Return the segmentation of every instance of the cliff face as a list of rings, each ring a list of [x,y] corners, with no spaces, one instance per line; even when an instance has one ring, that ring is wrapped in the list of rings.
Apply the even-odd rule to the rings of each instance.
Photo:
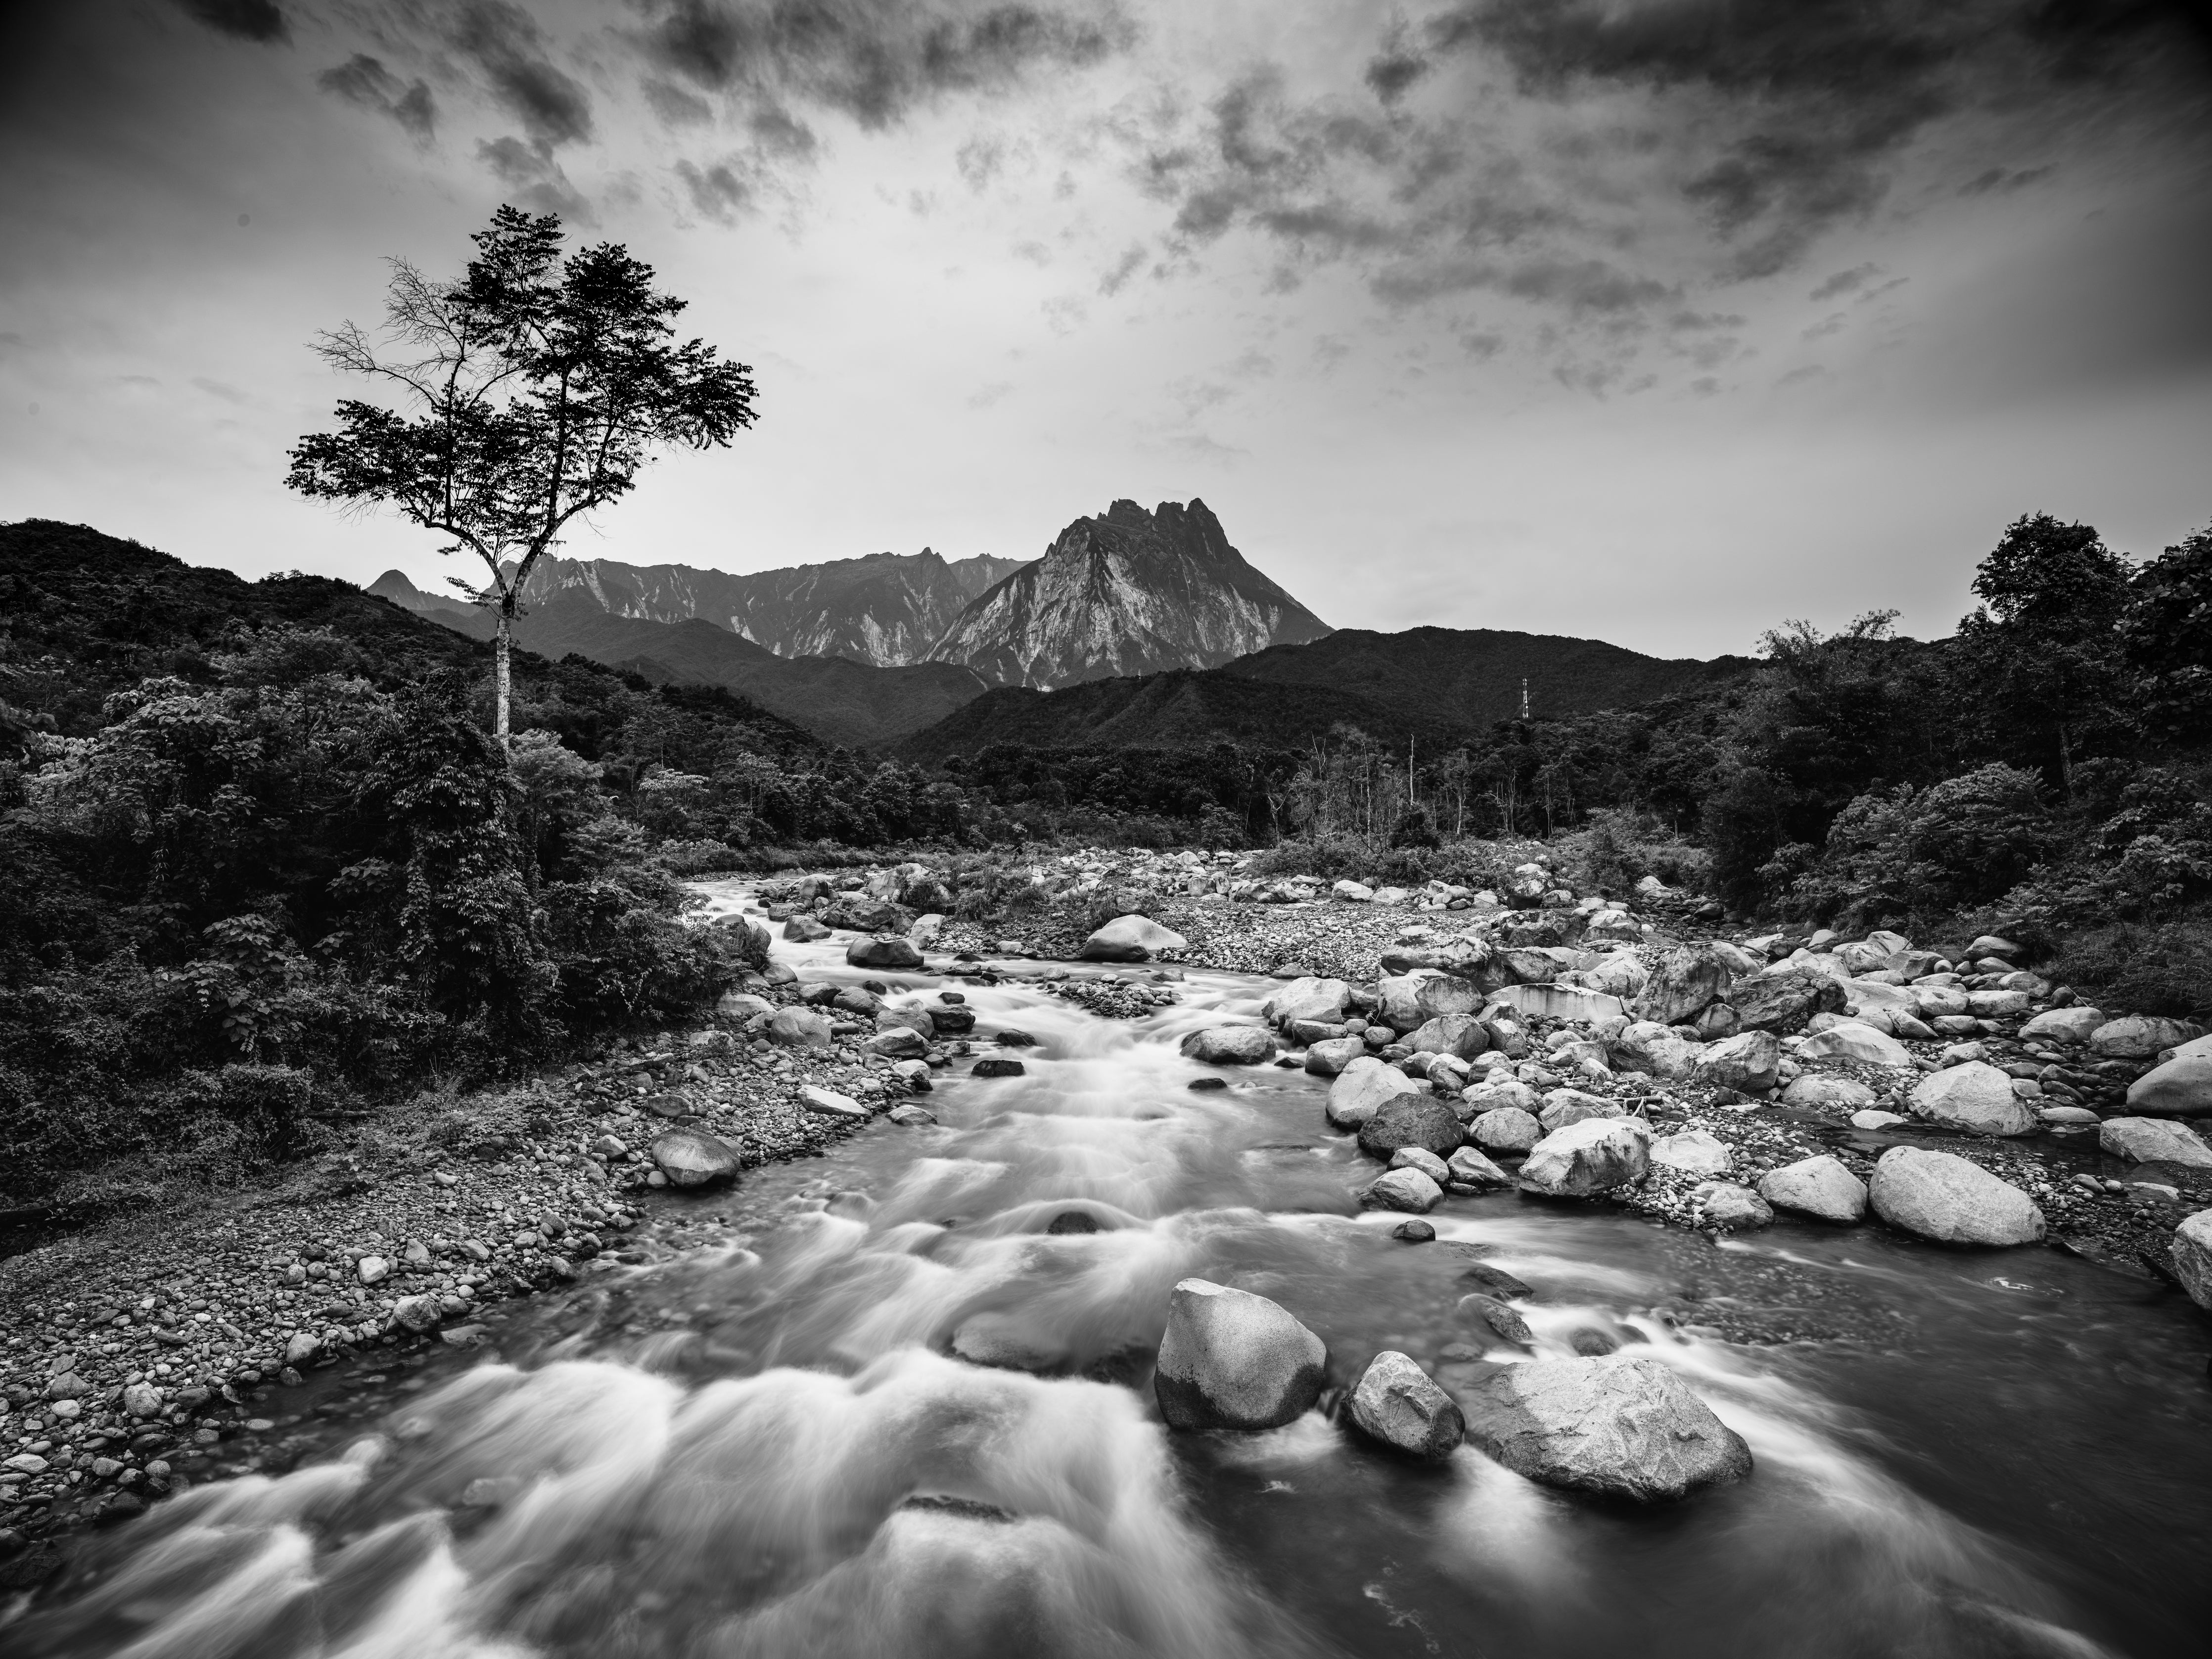
[[[972,599],[1020,566],[1018,561],[981,557],[951,562],[927,548],[913,556],[888,554],[749,574],[670,565],[640,567],[609,561],[545,560],[532,573],[526,603],[586,594],[611,615],[638,620],[672,623],[703,617],[783,657],[840,657],[878,665],[903,665],[929,659],[931,648]]]
[[[1328,627],[1243,558],[1201,500],[1163,503],[1151,514],[1132,501],[1118,501],[1103,515],[1077,520],[1060,533],[1042,560],[1021,568],[976,599],[935,644],[934,658],[965,664],[991,684],[1053,688],[1093,679],[1217,665],[1278,643],[1310,641],[1328,634]]]

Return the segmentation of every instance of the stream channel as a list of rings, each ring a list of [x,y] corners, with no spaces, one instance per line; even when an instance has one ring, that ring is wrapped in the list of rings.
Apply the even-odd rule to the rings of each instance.
[[[442,1659],[442,1656],[1486,1656],[1486,1659],[2123,1656],[2196,1659],[2212,1650],[2212,1334],[2182,1297],[2049,1250],[1946,1251],[1887,1231],[1788,1223],[1721,1244],[1609,1209],[1502,1194],[1445,1200],[1432,1243],[1406,1244],[1355,1196],[1376,1168],[1324,1121],[1322,1079],[1261,1067],[1200,1092],[1177,1039],[1203,1024],[1255,1016],[1268,981],[1191,969],[1178,1006],[1133,1022],[1100,1019],[1023,980],[962,985],[984,1036],[1009,1026],[1034,1034],[1024,1077],[970,1079],[957,1060],[927,1097],[937,1127],[872,1125],[821,1158],[750,1171],[738,1188],[656,1200],[654,1214],[725,1224],[721,1243],[605,1273],[519,1311],[501,1332],[502,1362],[441,1361],[299,1468],[198,1487],[102,1539],[70,1592],[0,1635],[15,1653],[156,1659]],[[1441,1466],[1404,1462],[1321,1412],[1261,1435],[1170,1435],[1152,1403],[1150,1363],[1172,1285],[1194,1274],[1276,1298],[1326,1340],[1337,1385],[1385,1346],[1409,1352],[1449,1389],[1517,1354],[1458,1305],[1477,1261],[1522,1279],[1539,1353],[1564,1358],[1592,1330],[1674,1367],[1753,1449],[1751,1478],[1659,1509],[1616,1509],[1535,1486],[1465,1446]],[[775,945],[803,975],[933,993],[956,981],[848,969],[839,947]],[[969,1364],[946,1352],[963,1325],[1044,1367],[1043,1375]]]

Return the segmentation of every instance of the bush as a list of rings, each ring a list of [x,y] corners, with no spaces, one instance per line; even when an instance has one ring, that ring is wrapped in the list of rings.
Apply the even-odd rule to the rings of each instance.
[[[2045,803],[2035,775],[1998,763],[1916,791],[1909,786],[1856,797],[1837,816],[1818,862],[1790,881],[1787,899],[1817,918],[1850,915],[1854,924],[1891,917],[1953,912],[1995,901],[2021,883],[2062,845],[2061,828]]]
[[[2088,929],[2067,939],[2045,971],[2075,988],[2085,1000],[2119,1008],[2205,1021],[2212,1020],[2212,903],[2198,902],[2167,921],[2121,921]]]

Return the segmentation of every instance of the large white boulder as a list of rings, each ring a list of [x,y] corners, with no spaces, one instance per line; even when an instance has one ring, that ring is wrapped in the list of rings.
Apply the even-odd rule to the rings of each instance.
[[[1331,1085],[1325,1113],[1330,1123],[1340,1128],[1357,1128],[1366,1123],[1384,1103],[1400,1095],[1426,1095],[1424,1085],[1370,1054],[1350,1060]]]
[[[2099,1146],[2104,1152],[2135,1162],[2162,1162],[2201,1168],[2212,1168],[2212,1147],[2186,1125],[2159,1119],[2132,1117],[2117,1117],[2106,1120],[2099,1127]]]
[[[1474,1145],[1492,1154],[1513,1155],[1527,1152],[1540,1141],[1545,1133],[1540,1121],[1534,1114],[1518,1106],[1501,1105],[1478,1113],[1468,1125],[1469,1138]]]
[[[1546,1134],[1530,1151],[1519,1172],[1518,1185],[1524,1190],[1554,1197],[1584,1197],[1641,1180],[1649,1171],[1650,1133],[1641,1118],[1590,1118]]]
[[[1843,1021],[1807,1037],[1797,1050],[1800,1060],[1840,1059],[1867,1064],[1900,1067],[1912,1065],[1911,1054],[1894,1037],[1858,1021]]]
[[[2046,1226],[2042,1212],[2025,1192],[1961,1157],[1899,1145],[1887,1150],[1877,1162],[1869,1196],[1875,1213],[1894,1226],[1937,1242],[2002,1247],[2040,1241]]]
[[[1699,1489],[1741,1479],[1752,1469],[1750,1448],[1666,1366],[1652,1359],[1613,1357],[1534,1361],[1502,1366],[1465,1394],[1466,1437],[1509,1469],[1545,1485],[1641,1503],[1677,1498]]]
[[[1733,1153],[1728,1145],[1705,1129],[1693,1128],[1652,1139],[1649,1155],[1654,1165],[1700,1176],[1718,1176],[1727,1174],[1733,1165]]]
[[[2171,1246],[2171,1260],[2186,1292],[2199,1307],[2212,1312],[2212,1208],[2189,1215],[2177,1228]]]
[[[834,1041],[830,1020],[811,1008],[795,1006],[779,1008],[771,1017],[766,1028],[766,1036],[772,1043],[784,1046],[829,1048]]]
[[[2038,1126],[2034,1112],[2014,1094],[2010,1076],[1986,1062],[1976,1060],[1925,1074],[1911,1091],[1907,1101],[1912,1113],[1934,1123],[1996,1136],[2014,1136],[2033,1133]]]
[[[1375,1355],[1353,1384],[1349,1401],[1350,1415],[1354,1425],[1368,1437],[1408,1455],[1435,1460],[1445,1459],[1461,1443],[1465,1428],[1462,1412],[1452,1398],[1407,1354],[1388,1349]]]
[[[1759,1194],[1777,1209],[1838,1223],[1854,1224],[1863,1219],[1869,1201],[1867,1186],[1835,1157],[1821,1153],[1769,1171],[1758,1183]]]
[[[1164,951],[1184,950],[1188,941],[1182,936],[1140,915],[1130,914],[1114,919],[1091,934],[1079,951],[1079,959],[1094,961],[1139,962],[1149,960]]]
[[[1272,994],[1261,1005],[1261,1017],[1279,1025],[1301,1019],[1335,1024],[1345,1018],[1349,1002],[1349,986],[1343,979],[1306,976],[1292,980]]]
[[[2030,1018],[2022,1024],[2018,1034],[2022,1041],[2057,1041],[2074,1044],[2086,1043],[2096,1030],[2108,1021],[2106,1016],[2098,1009],[2082,1005],[2048,1010]]]
[[[703,1133],[674,1129],[656,1137],[648,1148],[649,1156],[673,1186],[694,1187],[736,1175],[741,1164],[738,1153],[718,1138]]]
[[[1762,1094],[1776,1084],[1781,1056],[1779,1039],[1765,1030],[1750,1030],[1710,1043],[1694,1063],[1692,1074],[1695,1081],[1749,1094]]]
[[[2187,1054],[2172,1059],[2148,1072],[2130,1086],[2127,1099],[2130,1110],[2179,1116],[2212,1115],[2212,1054]]]
[[[1193,1277],[1175,1285],[1156,1364],[1155,1395],[1169,1426],[1178,1430],[1268,1429],[1292,1421],[1314,1405],[1322,1383],[1328,1351],[1321,1339],[1279,1304],[1265,1297]]]
[[[1187,1035],[1179,1045],[1182,1054],[1201,1063],[1218,1065],[1259,1065],[1272,1060],[1275,1053],[1274,1037],[1264,1028],[1257,1025],[1224,1024],[1200,1029]]]
[[[1419,1214],[1432,1209],[1443,1198],[1443,1188],[1432,1176],[1408,1164],[1389,1170],[1370,1184],[1361,1194],[1364,1202],[1370,1206]]]
[[[1468,1060],[1486,1051],[1489,1045],[1488,1033],[1474,1014],[1450,1014],[1428,1019],[1402,1039],[1414,1052],[1451,1055]]]
[[[2202,1028],[2180,1020],[2149,1016],[2130,1016],[2107,1022],[2097,1028],[2089,1039],[2089,1048],[2100,1056],[2139,1060],[2148,1060],[2165,1049],[2176,1047],[2203,1034]]]
[[[1335,1078],[1355,1060],[1368,1056],[1367,1046],[1358,1036],[1322,1040],[1309,1046],[1304,1067],[1309,1073]]]

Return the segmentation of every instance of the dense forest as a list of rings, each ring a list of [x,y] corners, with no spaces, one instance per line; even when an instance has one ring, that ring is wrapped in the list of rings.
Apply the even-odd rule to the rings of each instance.
[[[1739,913],[1858,923],[1973,914],[2074,934],[2136,1006],[2201,1013],[2212,998],[2212,532],[2135,567],[2084,527],[2037,515],[2013,524],[1977,574],[1978,608],[1946,641],[1900,640],[1878,611],[1829,636],[1796,623],[1769,633],[1752,668],[1683,675],[1674,695],[1629,707],[1499,723],[1455,743],[1370,731],[1320,697],[1309,729],[1254,743],[1178,741],[1175,722],[1131,722],[1127,741],[1024,744],[1016,730],[958,752],[901,761],[835,747],[726,690],[518,653],[512,754],[489,736],[486,647],[340,582],[294,574],[251,583],[80,528],[32,520],[0,530],[0,1200],[70,1193],[73,1179],[137,1151],[189,1146],[213,1176],[302,1149],[376,1092],[527,1065],[610,1031],[668,1024],[708,1004],[743,970],[747,939],[682,927],[683,874],[864,855],[1063,841],[1271,847],[1270,865],[1405,880],[1478,866],[1480,837],[1572,836],[1595,868],[1700,881]]]

